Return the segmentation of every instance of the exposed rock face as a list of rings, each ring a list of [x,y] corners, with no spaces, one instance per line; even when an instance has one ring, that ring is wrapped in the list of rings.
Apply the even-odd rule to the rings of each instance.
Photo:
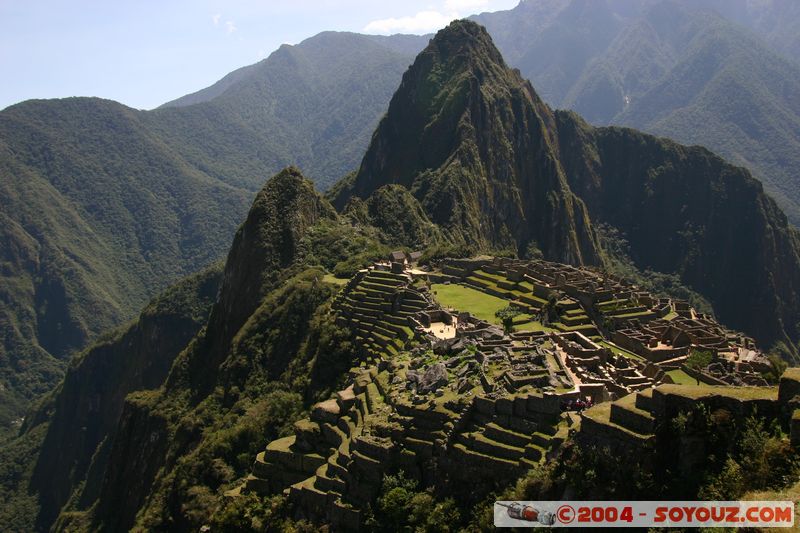
[[[416,239],[420,229],[433,222],[450,242],[475,243],[483,247],[515,246],[519,251],[534,240],[547,256],[581,264],[599,261],[600,255],[584,203],[571,191],[579,191],[597,218],[615,225],[629,236],[638,265],[680,272],[685,280],[699,280],[709,292],[716,288],[713,268],[732,273],[725,281],[745,298],[764,293],[777,299],[778,290],[794,291],[794,285],[769,285],[761,275],[772,265],[775,277],[797,280],[796,235],[751,180],[736,177],[739,171],[700,150],[680,147],[646,136],[618,130],[596,130],[551,112],[519,76],[506,68],[483,30],[463,21],[440,33],[407,74],[358,174],[338,190],[337,202],[350,201],[354,216],[366,213],[365,224],[380,224],[385,232],[400,239]],[[166,386],[157,392],[129,395],[113,432],[87,475],[92,481],[87,501],[95,502],[91,525],[117,531],[131,527],[198,528],[182,507],[189,497],[181,492],[178,466],[207,438],[217,438],[199,405],[218,390],[220,405],[241,390],[258,396],[296,360],[304,372],[316,342],[307,342],[308,323],[330,313],[314,313],[332,299],[332,289],[318,269],[293,284],[284,282],[300,267],[297,257],[312,226],[337,225],[342,221],[296,169],[287,169],[272,179],[259,194],[248,217],[237,234],[225,268],[218,300],[206,325],[174,362]],[[475,399],[475,409],[482,415],[504,417],[510,430],[533,434],[533,429],[511,425],[519,405],[507,398]],[[448,380],[446,364],[438,364],[414,377],[419,391],[435,390]],[[450,466],[457,472],[471,450],[483,461],[482,440],[465,434]],[[557,416],[560,404],[544,396],[522,401],[523,410]],[[748,259],[737,257],[738,232],[764,267],[754,271]],[[428,426],[443,427],[442,413],[408,406]],[[352,407],[348,393],[317,415],[332,418]],[[312,426],[299,428],[301,447],[310,449],[317,434]],[[67,474],[59,466],[52,505],[64,500],[61,486]],[[669,219],[650,234],[636,224],[655,221],[660,216]],[[419,454],[426,459],[441,435],[432,435]],[[412,225],[393,224],[406,210],[416,219]],[[696,256],[698,246],[709,246],[718,256]],[[465,394],[473,383],[463,380],[453,383]],[[490,472],[504,457],[482,464]],[[798,307],[790,302],[786,307],[787,321]],[[502,334],[491,328],[482,334],[488,339]],[[99,462],[108,466],[102,473],[92,471]],[[441,347],[448,356],[458,342]],[[124,387],[126,381],[115,379],[107,385]],[[366,438],[364,450],[378,445]],[[261,381],[256,385],[248,379],[256,373]],[[359,393],[372,394],[366,382]],[[767,308],[751,307],[750,314]]]
[[[103,473],[111,444],[107,438],[119,421],[126,395],[132,391],[157,388],[164,380],[175,358],[206,321],[221,278],[221,265],[189,278],[164,293],[145,309],[137,322],[114,338],[100,342],[89,348],[69,370],[53,401],[53,414],[35,467],[31,488],[39,493],[41,508],[37,523],[49,526],[71,495],[73,489],[86,481],[77,500],[92,501],[99,489],[99,479],[85,479],[90,471]]]
[[[164,456],[172,443],[168,422],[163,414],[151,408],[150,399],[153,393],[143,393],[128,396],[111,445],[110,456],[97,503],[96,516],[103,518],[103,529],[110,531],[123,531],[129,529],[140,507],[151,490],[153,482],[163,463]]]
[[[407,72],[375,134],[359,170],[350,183],[339,190],[334,203],[341,209],[352,196],[366,198],[386,184],[400,184],[412,192],[433,222],[442,226],[453,240],[487,247],[504,247],[522,251],[534,240],[549,258],[577,264],[594,264],[600,261],[596,240],[583,205],[570,191],[556,153],[555,123],[553,113],[518,72],[507,67],[484,28],[470,22],[457,21],[438,33]]]
[[[290,166],[271,178],[257,196],[244,224],[238,230],[227,259],[220,290],[220,298],[212,311],[205,340],[208,346],[206,353],[209,358],[200,365],[189,365],[186,370],[200,390],[198,381],[209,377],[208,366],[217,367],[222,360],[233,337],[252,314],[265,294],[276,285],[281,270],[289,266],[295,257],[299,240],[306,230],[323,218],[336,219],[336,212],[315,190],[313,184],[302,176],[298,169]]]
[[[733,166],[701,147],[687,147],[628,129],[614,128],[592,128],[572,113],[558,112],[557,119],[562,160],[572,189],[586,202],[593,220],[608,223],[623,232],[629,242],[632,258],[639,268],[678,274],[684,283],[708,297],[723,323],[752,335],[767,346],[781,340],[797,341],[800,304],[800,236],[762,187],[745,169]]]
[[[433,391],[448,384],[448,374],[445,364],[440,362],[429,367],[424,373],[414,370],[408,370],[406,377],[409,387],[414,387],[419,394],[427,394]]]
[[[436,363],[429,368],[423,375],[418,388],[419,392],[424,393],[431,392],[447,384],[448,382],[448,376],[446,368],[443,363]]]
[[[160,488],[169,494],[164,478],[181,457],[192,452],[204,436],[190,428],[178,427],[164,413],[190,413],[215,387],[227,391],[237,387],[246,388],[248,376],[255,371],[248,365],[280,366],[284,369],[299,352],[304,339],[303,334],[317,307],[331,293],[317,280],[322,275],[302,273],[281,285],[292,272],[300,243],[309,228],[324,218],[337,219],[336,211],[313,188],[297,169],[288,168],[269,180],[257,197],[246,220],[237,233],[226,263],[217,300],[213,307],[205,329],[194,338],[176,360],[164,385],[157,391],[129,396],[124,405],[116,431],[110,436],[110,454],[92,516],[92,528],[124,531],[132,526],[140,509],[147,506],[149,497]],[[279,335],[280,353],[274,353],[276,361],[254,361],[252,353],[237,343],[254,342],[251,337],[263,332]],[[261,340],[258,349],[264,351],[270,342]]]
[[[335,202],[340,209],[350,198],[370,198],[386,184],[398,184],[412,193],[432,222],[440,226],[450,240],[488,248],[512,248],[523,253],[528,245],[535,242],[547,258],[574,264],[594,264],[602,261],[592,224],[602,222],[616,228],[629,241],[631,258],[638,268],[678,275],[684,284],[707,297],[723,322],[754,336],[766,346],[782,340],[791,347],[800,339],[800,237],[759,183],[745,170],[728,164],[703,148],[683,146],[631,130],[615,128],[593,128],[572,113],[550,111],[520,74],[508,68],[486,32],[473,22],[457,21],[438,33],[405,75],[357,173],[336,188]]]

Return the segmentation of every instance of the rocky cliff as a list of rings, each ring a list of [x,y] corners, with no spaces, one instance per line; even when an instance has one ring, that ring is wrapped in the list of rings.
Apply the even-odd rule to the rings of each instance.
[[[403,186],[417,199],[431,221],[440,226],[450,240],[489,249],[510,248],[522,254],[534,243],[546,257],[574,264],[600,264],[607,253],[598,246],[592,223],[608,224],[627,239],[636,268],[677,275],[683,283],[708,298],[723,321],[754,336],[767,347],[780,342],[792,353],[800,335],[800,238],[775,203],[747,171],[729,164],[705,149],[685,146],[632,130],[591,127],[575,114],[551,111],[519,73],[508,68],[486,32],[476,24],[460,20],[441,30],[408,70],[372,140],[358,172],[333,189],[337,208],[353,198],[369,198],[387,184]]]
[[[454,241],[480,245],[485,248],[511,248],[522,253],[530,243],[536,243],[549,258],[579,264],[600,263],[598,247],[583,203],[571,193],[557,155],[554,114],[521,75],[507,66],[485,30],[473,22],[459,21],[440,31],[405,74],[399,88],[391,100],[388,112],[379,125],[358,172],[347,186],[340,189],[334,203],[341,208],[352,196],[366,198],[386,184],[399,184],[410,190],[433,222],[441,226]]]
[[[186,279],[167,291],[145,308],[138,320],[118,333],[97,342],[72,363],[51,404],[47,404],[52,413],[30,486],[32,490],[38,492],[41,508],[38,519],[40,526],[49,525],[72,494],[72,490],[84,482],[81,493],[74,495],[76,505],[93,500],[99,488],[96,476],[105,470],[109,447],[108,434],[116,428],[126,395],[134,391],[158,388],[163,382],[175,358],[205,322],[216,295],[221,273],[221,265]],[[34,420],[43,416],[34,414]]]
[[[316,359],[319,347],[327,348],[330,341],[318,338],[323,318],[316,313],[333,294],[331,286],[322,282],[323,272],[307,264],[322,255],[324,250],[309,250],[309,233],[338,227],[338,216],[332,207],[295,168],[288,168],[269,180],[255,200],[246,220],[236,234],[223,274],[219,294],[206,326],[191,342],[175,362],[164,386],[159,391],[133,396],[126,403],[115,432],[111,436],[110,455],[90,527],[120,530],[133,526],[192,528],[197,526],[186,506],[200,506],[201,514],[209,511],[197,490],[198,484],[216,489],[246,469],[251,459],[241,452],[265,432],[270,432],[303,407],[303,395],[309,382],[307,364]]]
[[[344,263],[351,269],[363,268],[384,245],[469,244],[483,250],[506,247],[522,253],[533,243],[548,257],[576,263],[600,263],[605,258],[591,221],[607,223],[627,238],[635,266],[679,275],[687,283],[713,300],[721,319],[758,335],[760,340],[796,340],[798,264],[797,233],[747,172],[727,164],[704,149],[688,147],[628,130],[592,128],[573,115],[552,112],[518,74],[507,68],[480,26],[461,21],[440,32],[405,75],[357,173],[336,187],[333,197],[343,216],[295,169],[288,168],[271,179],[260,192],[232,244],[210,318],[176,358],[162,388],[129,396],[103,447],[105,471],[88,474],[95,489],[85,491],[80,514],[62,513],[55,529],[151,529],[196,530],[210,519],[224,491],[240,486],[263,442],[292,434],[291,425],[317,400],[327,398],[356,360],[360,341],[342,332],[329,311],[337,288],[326,275]],[[64,499],[60,484],[54,488],[54,501]]]
[[[709,299],[721,320],[732,327],[746,331],[768,346],[780,340],[793,345],[800,335],[800,235],[787,221],[786,217],[747,170],[729,164],[702,147],[686,147],[670,141],[623,128],[592,128],[575,114],[560,112],[557,117],[561,158],[571,187],[586,203],[593,221],[607,223],[619,229],[628,241],[634,263],[642,269],[678,274],[684,283]]]

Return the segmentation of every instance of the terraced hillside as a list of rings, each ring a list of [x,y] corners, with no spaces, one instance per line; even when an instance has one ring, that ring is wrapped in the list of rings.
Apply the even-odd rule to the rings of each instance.
[[[706,458],[704,447],[714,448],[714,453],[724,453],[724,449],[732,446],[738,435],[748,427],[783,427],[791,446],[800,446],[800,414],[796,406],[797,392],[800,388],[800,374],[796,368],[787,370],[778,386],[745,388],[725,386],[695,385],[665,385],[628,395],[612,402],[600,404],[581,413],[579,430],[574,438],[582,446],[598,449],[603,448],[614,454],[637,456],[660,466],[653,471],[656,482],[666,476],[678,474],[688,487],[699,482],[695,473],[707,469],[713,461]],[[787,460],[792,461],[792,452],[787,450]],[[752,454],[755,450],[746,450],[745,454]]]
[[[407,319],[429,306],[430,302],[421,294],[408,286],[411,280],[409,275],[374,269],[359,271],[339,295],[333,305],[338,311],[337,323],[350,327],[355,333],[355,340],[367,362],[376,355],[397,355],[413,335]]]
[[[654,297],[602,272],[545,262],[485,258],[450,260],[421,268],[398,253],[359,272],[337,293],[331,311],[337,324],[348,331],[359,353],[358,365],[350,369],[346,387],[313,407],[309,418],[295,422],[292,435],[269,442],[257,457],[245,482],[227,494],[231,499],[252,493],[263,495],[283,493],[302,516],[353,531],[363,525],[368,508],[380,494],[384,476],[400,471],[436,491],[469,500],[499,487],[499,480],[516,479],[555,456],[572,431],[579,431],[586,441],[652,448],[657,424],[653,410],[667,394],[688,395],[719,387],[674,385],[669,373],[682,368],[679,361],[657,362],[617,346],[611,338],[616,324],[635,329],[655,320],[671,321],[698,314],[681,302]],[[510,330],[472,314],[469,307],[444,306],[437,298],[440,291],[450,303],[475,304],[482,314],[501,305],[515,307],[521,313]],[[755,399],[770,415],[777,388],[760,386],[714,394]],[[755,361],[730,361],[730,375],[756,377]],[[731,333],[726,338],[731,346],[718,346],[714,359],[719,365],[740,338]],[[713,376],[697,370],[693,375],[710,383]],[[682,360],[701,345],[687,346]],[[579,416],[570,412],[597,403]]]

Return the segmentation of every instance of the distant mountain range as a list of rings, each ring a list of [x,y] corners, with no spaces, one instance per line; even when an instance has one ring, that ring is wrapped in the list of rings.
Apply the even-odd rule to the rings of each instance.
[[[262,62],[235,71],[208,88],[142,113],[109,101],[83,98],[25,102],[0,111],[0,234],[4,244],[0,250],[0,376],[3,404],[0,421],[6,427],[23,413],[29,400],[57,383],[69,354],[84,347],[102,331],[130,319],[152,295],[173,281],[220,258],[252,195],[269,175],[289,164],[296,164],[324,190],[357,166],[403,72],[430,36],[378,36],[325,32],[294,46],[283,46]],[[800,221],[800,73],[797,58],[800,12],[795,1],[703,0],[529,0],[508,11],[478,15],[475,19],[486,26],[509,65],[518,67],[549,106],[575,109],[594,124],[621,124],[711,148],[735,164],[749,167],[794,223]],[[546,247],[541,229],[522,238]],[[484,229],[473,234],[485,240],[492,236]],[[502,244],[521,244],[507,235]]]
[[[357,169],[324,195],[293,166],[267,180],[233,238],[225,264],[184,279],[153,301],[136,321],[84,351],[71,366],[61,386],[46,397],[25,424],[19,437],[0,450],[4,501],[0,517],[20,529],[79,531],[144,529],[194,531],[211,522],[223,530],[257,522],[252,513],[272,519],[290,516],[279,495],[268,505],[254,494],[229,501],[222,493],[246,477],[265,440],[291,433],[292,424],[316,401],[329,398],[365,353],[366,340],[344,326],[330,310],[344,281],[330,276],[344,264],[356,271],[398,243],[425,249],[429,256],[467,249],[541,255],[578,264],[604,266],[618,260],[599,228],[602,223],[626,237],[633,266],[671,274],[710,299],[721,320],[756,336],[763,344],[797,343],[800,308],[800,236],[755,178],[703,148],[686,146],[626,128],[591,126],[573,112],[551,110],[522,76],[507,65],[484,28],[469,21],[456,21],[437,34],[402,77]],[[402,432],[400,419],[387,418],[381,432]],[[225,506],[229,502],[252,509],[238,514]],[[371,306],[401,305],[377,298]],[[342,454],[357,456],[359,449],[342,448]]]
[[[7,427],[28,408],[28,401],[55,386],[69,356],[99,334],[133,317],[153,294],[174,281],[221,258],[256,189],[275,171],[290,163],[300,164],[321,184],[329,184],[354,168],[401,74],[424,39],[410,36],[377,37],[325,32],[297,46],[285,46],[260,63],[232,74],[215,86],[153,111],[137,111],[111,101],[89,98],[23,102],[0,112],[0,272],[0,425]]]
[[[768,346],[781,341],[792,346],[800,337],[800,235],[748,171],[726,163],[703,147],[687,147],[633,130],[614,127],[593,128],[573,112],[553,112],[518,73],[508,68],[486,32],[474,24],[452,25],[419,55],[392,99],[357,172],[336,186],[333,192],[334,205],[343,210],[354,197],[367,200],[385,185],[400,185],[412,194],[429,220],[441,228],[450,243],[473,245],[482,250],[508,250],[524,256],[533,244],[547,259],[575,264],[604,265],[608,256],[596,234],[596,224],[608,224],[627,239],[633,264],[640,269],[677,275],[686,285],[710,299],[721,321],[753,335]]]
[[[795,225],[800,223],[800,68],[798,61],[800,6],[788,0],[757,2],[742,0],[650,0],[646,2],[625,0],[527,0],[511,11],[485,14],[473,18],[488,28],[510,65],[517,66],[552,107],[575,110],[595,125],[626,125],[686,143],[704,145],[734,163],[748,168],[762,181]]]

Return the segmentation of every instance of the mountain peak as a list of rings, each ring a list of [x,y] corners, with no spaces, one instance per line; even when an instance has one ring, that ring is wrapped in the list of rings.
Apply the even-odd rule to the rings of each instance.
[[[549,259],[579,264],[600,262],[596,240],[582,202],[571,193],[556,154],[556,131],[553,113],[538,97],[529,83],[507,66],[485,29],[474,22],[459,20],[439,32],[406,71],[355,177],[337,190],[335,205],[342,209],[352,197],[367,198],[387,184],[403,185],[414,195],[431,221],[445,229],[447,239],[453,242],[475,243],[482,249],[512,249],[522,254],[532,245],[542,250]]]
[[[463,19],[453,21],[446,27],[442,29],[434,36],[425,52],[435,51],[443,57],[455,58],[464,56],[475,57],[485,57],[498,64],[506,66],[502,56],[494,44],[486,29],[473,21]]]
[[[210,358],[190,371],[198,379],[203,380],[209,378],[205,370],[209,364],[215,365],[221,363],[219,357],[224,353],[234,336],[258,306],[264,295],[278,284],[280,273],[294,262],[300,243],[307,229],[323,219],[336,219],[336,213],[332,206],[318,194],[314,186],[296,167],[289,166],[269,179],[256,197],[244,223],[240,227],[235,236],[224,269],[219,298],[210,316],[207,339],[211,339]]]

